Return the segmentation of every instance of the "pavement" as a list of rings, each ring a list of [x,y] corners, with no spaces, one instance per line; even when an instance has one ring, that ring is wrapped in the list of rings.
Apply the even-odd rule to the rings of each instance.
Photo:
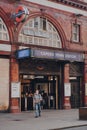
[[[86,125],[87,127],[87,121],[79,120],[79,110],[77,109],[72,109],[68,110],[42,110],[41,117],[37,118],[34,117],[34,111],[28,112],[30,111],[18,113],[12,114],[14,113],[0,113],[0,130],[58,130],[66,128],[67,130],[70,127],[84,126]]]

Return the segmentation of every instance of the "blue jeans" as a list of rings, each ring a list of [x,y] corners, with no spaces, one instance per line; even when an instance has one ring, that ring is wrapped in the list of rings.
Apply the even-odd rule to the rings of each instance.
[[[36,103],[35,106],[35,115],[36,117],[40,116],[41,110],[40,103]]]

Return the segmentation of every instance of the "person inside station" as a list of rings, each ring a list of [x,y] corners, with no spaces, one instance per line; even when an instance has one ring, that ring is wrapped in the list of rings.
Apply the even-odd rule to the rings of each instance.
[[[27,98],[27,110],[33,110],[33,94],[31,90],[30,91]]]

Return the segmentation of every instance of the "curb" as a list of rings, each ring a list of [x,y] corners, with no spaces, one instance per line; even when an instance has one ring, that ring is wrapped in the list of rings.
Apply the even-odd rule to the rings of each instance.
[[[67,129],[80,127],[87,126],[87,124],[82,125],[72,126],[66,127],[58,128],[52,129],[48,129],[51,130],[62,130]]]

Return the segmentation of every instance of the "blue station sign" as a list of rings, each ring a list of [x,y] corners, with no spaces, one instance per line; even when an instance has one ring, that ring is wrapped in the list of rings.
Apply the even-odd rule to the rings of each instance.
[[[44,49],[28,49],[30,48],[26,49],[18,50],[16,54],[16,58],[19,59],[27,58],[32,57],[33,58],[34,56],[34,58],[49,59],[59,60],[70,61],[74,61],[83,62],[84,60],[84,54],[82,53],[76,52],[72,52],[64,51],[60,50],[56,51]]]
[[[29,49],[21,49],[23,50],[18,50],[16,53],[16,58],[19,59],[26,58],[30,57],[31,53],[31,50]]]

